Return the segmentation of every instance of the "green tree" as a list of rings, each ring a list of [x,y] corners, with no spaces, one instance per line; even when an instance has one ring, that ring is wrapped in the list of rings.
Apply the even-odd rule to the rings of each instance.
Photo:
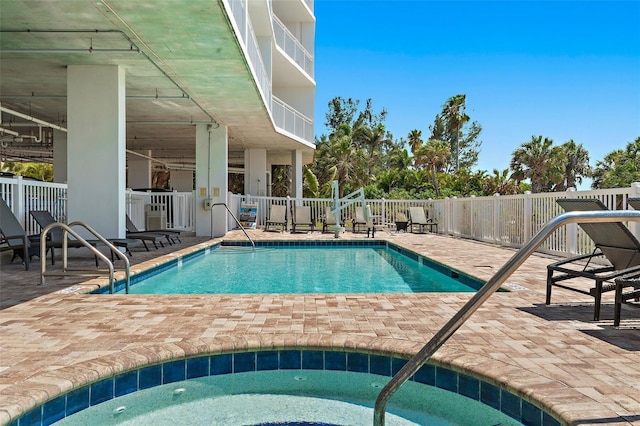
[[[581,144],[577,144],[572,140],[570,140],[561,145],[566,160],[564,170],[564,177],[563,182],[560,183],[556,189],[563,191],[569,188],[576,188],[576,183],[581,184],[584,177],[589,177],[593,174],[589,162],[589,155],[587,150]]]
[[[540,136],[532,136],[531,140],[524,143],[513,152],[510,166],[513,171],[512,177],[519,182],[528,179],[531,181],[532,192],[537,193],[550,190],[563,181],[566,161],[564,152],[562,148],[557,146],[554,147],[551,139]]]
[[[448,99],[443,106],[441,112],[436,117],[432,126],[430,126],[431,134],[430,139],[435,139],[444,141],[449,144],[452,155],[447,166],[449,170],[458,170],[461,168],[471,168],[477,163],[480,150],[481,143],[478,138],[482,130],[480,124],[475,121],[471,122],[469,116],[465,113],[466,105],[466,95],[462,94],[458,94]]]
[[[510,169],[505,169],[501,171],[497,169],[493,169],[493,175],[486,177],[483,184],[483,188],[485,195],[492,195],[496,194],[505,195],[511,195],[521,193],[519,183],[510,178]]]
[[[418,149],[422,146],[423,142],[422,137],[422,131],[415,129],[409,132],[408,136],[408,140],[411,151],[411,153],[415,155]]]
[[[633,142],[629,142],[625,148],[613,151],[606,155],[603,160],[597,161],[593,173],[593,177],[592,188],[596,189],[607,188],[617,188],[630,186],[632,182],[640,182],[640,136]]]
[[[419,148],[415,155],[415,159],[414,162],[417,168],[424,167],[428,169],[431,173],[432,181],[436,196],[440,196],[437,174],[439,171],[443,171],[445,166],[451,157],[450,145],[443,141],[435,139],[429,139],[425,145]]]

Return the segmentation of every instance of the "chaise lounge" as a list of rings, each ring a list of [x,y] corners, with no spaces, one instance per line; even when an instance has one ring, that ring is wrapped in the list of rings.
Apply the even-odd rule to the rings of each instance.
[[[577,256],[547,265],[547,281],[546,302],[548,306],[551,302],[552,287],[557,287],[592,296],[595,300],[594,307],[594,321],[599,321],[602,293],[615,290],[614,279],[633,272],[640,272],[640,243],[625,225],[619,222],[610,223],[584,223],[578,224],[595,243],[595,248],[591,254]],[[598,199],[558,199],[557,203],[567,212],[580,211],[600,211],[608,208]],[[566,280],[584,278],[595,281],[595,285],[590,288],[585,288],[582,280],[574,285],[564,284]]]
[[[420,233],[424,233],[425,228],[428,227],[430,232],[433,232],[434,228],[436,233],[438,224],[432,220],[427,218],[425,211],[422,207],[414,206],[409,208],[409,222],[408,224],[410,232],[414,233],[414,227],[417,226]]]
[[[7,247],[13,250],[13,255],[10,262],[14,261],[16,257],[20,257],[23,261],[25,266],[25,270],[29,270],[29,263],[32,256],[40,256],[40,245],[41,243],[39,235],[28,236],[20,223],[4,200],[0,197],[0,233],[1,235],[0,242],[5,243]],[[52,263],[54,260],[54,254],[53,249],[50,244],[47,244],[47,251],[51,250]]]
[[[308,206],[295,206],[294,216],[292,222],[292,233],[295,233],[297,227],[304,226],[310,228],[307,230],[314,231],[315,229],[315,224],[311,217],[311,208]]]
[[[286,206],[282,205],[277,205],[275,204],[271,206],[270,211],[269,218],[266,220],[265,231],[268,231],[270,226],[281,226],[281,232],[285,230],[287,226]]]

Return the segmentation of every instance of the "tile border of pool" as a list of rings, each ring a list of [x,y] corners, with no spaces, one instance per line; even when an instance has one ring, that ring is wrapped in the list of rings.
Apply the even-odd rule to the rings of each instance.
[[[71,390],[48,401],[12,420],[8,426],[48,425],[90,407],[137,391],[175,382],[203,377],[249,372],[276,370],[325,370],[375,374],[391,377],[408,361],[402,358],[352,351],[340,351],[296,348],[292,349],[243,351],[214,354],[169,360],[120,373]],[[452,392],[487,405],[526,425],[539,426],[560,426],[560,422],[547,412],[504,388],[446,367],[426,363],[410,380]]]
[[[477,278],[395,244],[384,240],[331,241],[321,240],[319,241],[255,241],[255,247],[377,247],[382,247],[392,250],[436,271],[459,281],[478,291],[486,282]],[[159,264],[132,274],[130,278],[130,285],[134,285],[141,281],[170,269],[181,263],[201,256],[219,247],[252,247],[251,243],[247,241],[220,241],[197,250],[175,256]],[[125,279],[118,279],[114,286],[114,292],[120,292],[125,289]],[[101,285],[89,293],[93,294],[104,294],[109,292],[109,287]],[[499,291],[509,291],[500,287]]]

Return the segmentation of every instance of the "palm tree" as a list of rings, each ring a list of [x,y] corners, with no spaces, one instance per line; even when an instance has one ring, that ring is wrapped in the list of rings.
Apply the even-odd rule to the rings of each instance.
[[[422,131],[416,129],[409,131],[408,137],[408,141],[410,146],[411,152],[411,153],[415,155],[419,148],[423,145],[423,141],[421,137],[422,133]]]
[[[561,147],[553,147],[553,140],[540,136],[532,136],[531,141],[526,142],[513,152],[510,166],[513,171],[512,177],[519,182],[529,178],[531,182],[532,192],[537,193],[549,190],[555,185],[559,184],[563,179],[564,166],[565,162],[565,153]]]
[[[423,166],[431,171],[436,196],[440,195],[439,187],[437,177],[437,172],[443,170],[451,156],[451,150],[448,143],[437,139],[429,139],[425,145],[420,148],[416,154],[415,159],[416,167]]]
[[[587,150],[581,144],[577,145],[573,140],[569,140],[560,146],[564,151],[566,157],[566,161],[564,177],[564,182],[559,186],[558,190],[565,190],[568,188],[576,188],[576,182],[581,185],[583,177],[590,177],[592,174],[592,170],[589,164],[589,155]]]
[[[520,190],[519,184],[509,177],[510,172],[508,168],[500,172],[498,169],[493,169],[493,176],[487,177],[484,181],[484,189],[485,195],[491,195],[495,194],[506,195],[518,194]]]

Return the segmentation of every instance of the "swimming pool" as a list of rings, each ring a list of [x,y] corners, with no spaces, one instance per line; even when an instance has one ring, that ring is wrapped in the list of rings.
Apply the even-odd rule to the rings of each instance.
[[[145,274],[133,280],[129,293],[136,294],[216,294],[351,293],[445,292],[472,292],[478,290],[483,282],[393,245],[385,244],[354,245],[350,244],[313,245],[293,243],[279,246],[258,246],[255,250],[250,247],[219,245],[187,260],[178,261],[170,268]]]
[[[40,406],[15,421],[11,425],[40,424],[87,424],[186,425],[207,424],[236,425],[330,424],[369,425],[373,419],[372,405],[382,386],[406,363],[404,359],[366,353],[296,349],[285,349],[217,354],[172,360],[122,373],[73,390]],[[536,406],[501,387],[444,367],[426,364],[401,389],[390,402],[387,418],[388,425],[426,424],[441,425],[559,425],[556,419]]]

